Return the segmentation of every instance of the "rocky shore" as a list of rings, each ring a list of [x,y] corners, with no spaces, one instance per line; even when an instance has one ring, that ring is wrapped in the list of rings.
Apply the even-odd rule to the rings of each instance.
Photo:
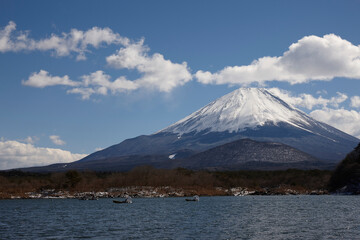
[[[217,187],[213,189],[202,189],[180,188],[175,188],[168,186],[160,187],[138,186],[132,186],[134,187],[110,188],[102,192],[75,192],[51,189],[46,189],[36,192],[27,192],[23,194],[14,195],[6,194],[0,192],[0,199],[70,199],[91,200],[95,200],[101,198],[123,198],[126,196],[130,196],[134,198],[146,198],[169,197],[186,197],[195,195],[206,196],[235,196],[258,195],[319,195],[330,194],[325,190],[308,191],[304,190],[296,190],[289,188],[285,188],[280,186],[276,188],[272,188],[250,189],[238,187],[236,188],[227,188]]]

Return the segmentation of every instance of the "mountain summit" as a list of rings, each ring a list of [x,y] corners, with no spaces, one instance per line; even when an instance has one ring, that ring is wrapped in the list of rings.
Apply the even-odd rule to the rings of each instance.
[[[265,89],[259,88],[240,88],[212,102],[199,110],[159,132],[172,132],[180,135],[193,132],[197,133],[202,132],[241,132],[247,129],[253,129],[267,125],[276,125],[279,123],[285,123],[300,129],[310,132],[313,125],[317,122],[304,113],[292,107],[277,97],[273,95]]]
[[[172,159],[184,158],[207,150],[211,148],[245,138],[263,142],[282,143],[297,149],[319,159],[331,162],[338,162],[359,143],[358,139],[324,123],[317,121],[301,111],[288,104],[265,89],[257,88],[240,88],[218,99],[170,126],[152,135],[145,135],[126,140],[101,151],[94,153],[79,161],[88,161],[135,155],[140,156],[150,155],[167,156]]]

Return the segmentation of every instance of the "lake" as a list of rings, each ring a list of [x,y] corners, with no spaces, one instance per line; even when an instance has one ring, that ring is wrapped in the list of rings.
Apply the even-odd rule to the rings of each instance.
[[[73,199],[0,200],[0,239],[76,239],[80,238],[97,239],[360,239],[360,198],[356,196],[333,196],[329,195],[315,196],[305,196],[254,196],[232,197],[201,197],[199,202],[187,202],[182,198],[151,198],[133,199],[133,204],[114,204],[111,199],[101,199],[97,201],[84,201]]]

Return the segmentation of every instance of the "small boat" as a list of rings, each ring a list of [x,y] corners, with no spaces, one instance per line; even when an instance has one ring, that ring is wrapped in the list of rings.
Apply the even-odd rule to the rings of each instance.
[[[124,201],[113,200],[114,203],[127,203],[125,199]]]
[[[122,201],[114,200],[113,199],[113,203],[132,203],[132,201],[131,197],[127,196],[129,197],[126,197],[126,199]]]
[[[199,201],[199,197],[200,196],[196,195],[191,199],[185,199],[185,201]]]

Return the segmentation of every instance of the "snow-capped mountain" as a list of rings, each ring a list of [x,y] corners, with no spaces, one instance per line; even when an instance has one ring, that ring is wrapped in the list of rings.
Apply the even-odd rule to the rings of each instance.
[[[176,133],[180,135],[193,132],[230,132],[241,132],[247,129],[253,129],[270,124],[276,125],[279,123],[286,123],[300,129],[311,132],[310,128],[317,122],[304,113],[289,105],[277,97],[273,95],[265,89],[257,88],[240,88],[214,101],[197,111],[159,132],[169,132]]]
[[[339,161],[359,143],[358,139],[324,123],[317,121],[301,111],[288,104],[265,89],[251,88],[240,88],[218,99],[170,126],[152,135],[145,135],[126,140],[101,151],[92,154],[80,161],[96,160],[133,155],[153,155],[170,156],[172,160],[182,158],[237,140],[247,138],[264,142],[276,142],[288,145],[322,160],[333,161]]]

